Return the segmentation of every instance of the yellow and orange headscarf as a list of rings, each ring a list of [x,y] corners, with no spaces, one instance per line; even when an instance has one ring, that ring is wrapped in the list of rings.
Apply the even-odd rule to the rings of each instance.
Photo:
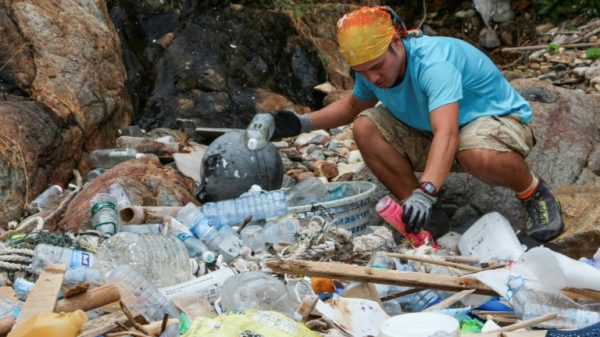
[[[337,25],[337,36],[340,49],[346,61],[351,67],[357,65],[373,60],[387,51],[392,40],[394,33],[398,32],[403,36],[407,36],[407,31],[404,25],[392,9],[387,6],[373,6],[369,7],[363,7],[352,12],[348,13],[338,20]]]

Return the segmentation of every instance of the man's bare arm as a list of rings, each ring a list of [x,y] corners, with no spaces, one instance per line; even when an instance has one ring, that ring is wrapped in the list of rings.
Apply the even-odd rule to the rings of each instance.
[[[310,114],[312,121],[312,129],[327,129],[345,125],[351,123],[360,112],[366,109],[374,106],[377,102],[377,100],[369,101],[362,101],[357,99],[353,94],[349,94],[325,107]]]

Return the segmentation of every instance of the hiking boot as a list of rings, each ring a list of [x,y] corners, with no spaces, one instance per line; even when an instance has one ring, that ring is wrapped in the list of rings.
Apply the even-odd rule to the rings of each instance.
[[[540,179],[537,187],[533,195],[529,198],[521,201],[526,210],[528,218],[527,221],[527,234],[536,240],[543,242],[547,242],[557,237],[562,233],[564,226],[561,216],[561,209],[558,201],[546,186],[544,181]]]

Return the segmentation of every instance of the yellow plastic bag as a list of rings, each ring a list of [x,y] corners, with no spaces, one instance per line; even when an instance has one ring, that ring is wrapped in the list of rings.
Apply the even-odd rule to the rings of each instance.
[[[248,336],[265,337],[319,337],[304,325],[282,314],[272,311],[250,311],[243,314],[239,314],[221,315],[213,319],[205,317],[198,317],[194,319],[189,329],[182,337],[244,337]]]

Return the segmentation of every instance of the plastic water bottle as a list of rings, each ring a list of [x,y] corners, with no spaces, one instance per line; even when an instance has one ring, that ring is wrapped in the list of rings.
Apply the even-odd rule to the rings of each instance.
[[[420,312],[431,306],[435,305],[441,301],[441,298],[436,290],[428,289],[412,294],[411,299],[410,306],[414,312]]]
[[[123,264],[112,270],[106,277],[107,281],[116,283],[122,294],[128,294],[122,298],[125,304],[133,310],[141,314],[149,321],[153,321],[162,320],[165,313],[174,318],[179,317],[179,312],[171,302],[171,301],[161,294],[155,286],[146,278],[135,269],[127,264]]]
[[[172,236],[163,236],[151,234],[138,234],[121,232],[104,241],[97,251],[98,260],[101,260],[100,268],[105,276],[118,266],[124,264],[128,264],[158,287],[166,286],[186,281],[192,278],[192,266],[185,247],[180,240]]]
[[[90,182],[105,172],[105,169],[103,168],[97,168],[92,170],[87,173],[84,179],[84,184],[86,184]]]
[[[223,256],[225,260],[230,261],[239,255],[244,247],[240,239],[236,234],[229,230],[229,226],[223,226],[218,230],[211,218],[207,217],[202,210],[192,203],[189,203],[179,211],[177,216],[177,220],[184,224],[188,228],[192,234],[206,244],[209,248],[219,252]]]
[[[49,210],[55,206],[63,192],[63,186],[58,184],[54,184],[56,185],[52,185],[45,190],[29,204],[29,209],[33,211],[42,211]]]
[[[92,227],[97,230],[102,232],[108,235],[112,235],[118,232],[120,228],[120,219],[117,210],[117,199],[110,194],[104,193],[97,193],[92,199],[90,203],[91,208],[90,211],[92,218]]]
[[[263,148],[267,145],[271,138],[274,132],[275,128],[275,123],[274,118],[271,114],[267,113],[260,113],[255,115],[245,131],[243,138],[249,150],[259,150]]]
[[[96,256],[92,253],[84,251],[60,247],[44,244],[38,244],[35,249],[31,265],[31,269],[33,273],[38,274],[40,273],[42,269],[49,265],[59,263],[66,264],[68,268],[85,267],[96,267]]]
[[[202,211],[207,217],[212,218],[222,226],[227,225],[235,225],[240,223],[252,214],[254,220],[260,220],[268,218],[287,214],[287,202],[283,191],[273,191],[247,197],[206,203],[202,207]]]
[[[11,317],[16,318],[20,313],[20,309],[21,309],[24,302],[18,300],[12,299],[0,299],[0,317]]]
[[[394,228],[400,232],[403,236],[407,238],[413,247],[418,247],[430,241],[436,250],[438,247],[434,241],[430,232],[422,229],[419,233],[406,232],[406,224],[402,221],[403,207],[388,196],[384,196],[376,205],[376,211],[382,218]]]
[[[200,240],[196,238],[192,235],[184,233],[178,233],[174,235],[182,241],[186,248],[190,258],[200,258],[204,261],[208,263],[213,263],[216,259],[216,255]]]
[[[25,301],[29,293],[33,288],[36,284],[34,283],[22,278],[18,278],[14,280],[13,284],[13,288],[18,299]]]
[[[127,193],[127,192],[121,184],[117,183],[114,183],[108,186],[108,193],[116,198],[116,202],[117,210],[121,210],[128,207],[132,206],[132,203]]]
[[[143,158],[145,155],[142,153],[138,153],[135,149],[129,148],[123,149],[100,149],[92,151],[89,156],[92,167],[97,168],[111,168],[117,164],[128,160],[133,159]]]
[[[322,182],[319,178],[313,176],[307,177],[299,181],[289,189],[285,191],[286,198],[288,206],[296,206],[309,205],[325,199],[329,192],[326,184]]]
[[[80,267],[75,268],[69,269],[65,272],[64,277],[63,285],[67,288],[71,286],[83,283],[90,283],[91,285],[98,286],[104,284],[104,280],[99,269],[94,268]]]
[[[160,234],[162,229],[164,225],[159,223],[155,223],[157,224],[139,224],[121,225],[120,230],[120,232],[126,232],[142,234]]]

